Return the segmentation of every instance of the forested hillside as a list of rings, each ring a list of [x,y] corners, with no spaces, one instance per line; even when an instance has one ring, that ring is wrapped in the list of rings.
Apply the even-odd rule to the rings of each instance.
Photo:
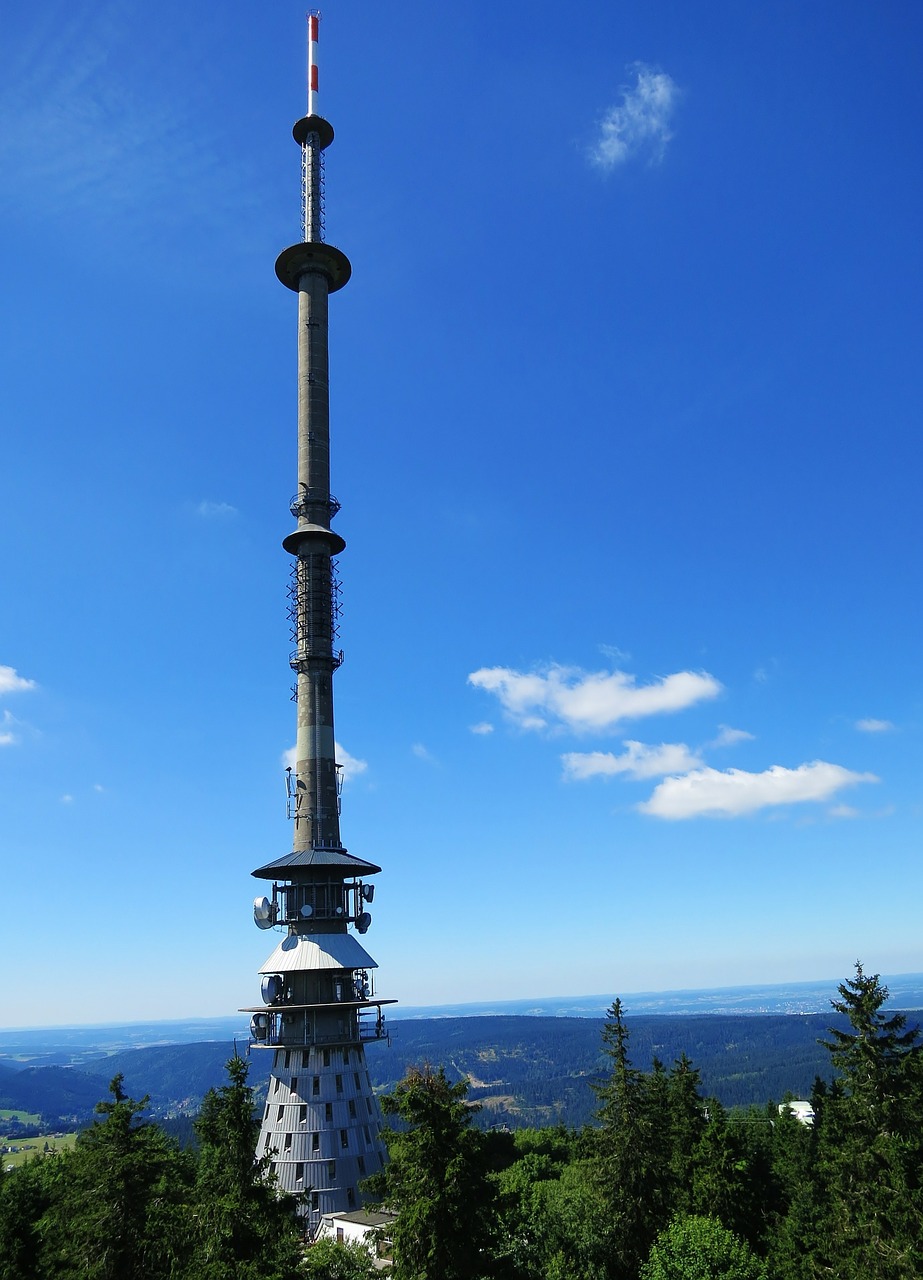
[[[559,1123],[578,1126],[591,1120],[596,1106],[592,1085],[603,1069],[600,1036],[602,1019],[484,1015],[480,1017],[407,1020],[393,1023],[390,1043],[370,1045],[367,1061],[377,1091],[391,1090],[413,1064],[443,1064],[450,1080],[468,1079],[471,1099],[483,1105],[478,1122],[483,1127],[502,1122],[512,1128]],[[805,1097],[817,1075],[830,1079],[830,1059],[819,1042],[829,1025],[846,1025],[834,1015],[773,1015],[737,1016],[708,1014],[695,1016],[643,1015],[625,1018],[631,1033],[631,1059],[636,1068],[648,1070],[655,1056],[669,1063],[685,1053],[700,1069],[703,1090],[727,1107],[760,1104],[788,1093]],[[19,1071],[0,1069],[0,1106],[42,1113],[48,1127],[75,1127],[91,1122],[93,1106],[114,1074],[121,1073],[132,1097],[150,1096],[152,1113],[160,1118],[194,1115],[207,1091],[223,1081],[225,1063],[235,1050],[231,1043],[213,1042],[133,1049],[111,1054],[81,1068],[29,1067]],[[260,1098],[270,1069],[268,1056],[256,1050],[250,1057],[250,1080]]]
[[[811,1093],[815,1120],[807,1125],[776,1104],[730,1112],[704,1092],[698,1068],[684,1055],[667,1065],[657,1056],[646,1070],[634,1064],[630,1029],[617,1000],[600,1032],[601,1068],[596,1074],[594,1124],[579,1128],[477,1129],[467,1079],[453,1080],[441,1066],[414,1065],[383,1098],[390,1161],[365,1187],[366,1195],[393,1210],[393,1280],[917,1280],[923,1272],[923,1053],[917,1028],[882,1010],[888,992],[859,966],[840,988],[839,1021],[825,1043],[834,1083],[816,1082]],[[143,1105],[127,1096],[119,1075],[74,1149],[40,1158],[0,1177],[0,1280],[357,1280],[376,1275],[369,1257],[334,1244],[305,1247],[294,1200],[277,1194],[255,1154],[254,1099],[244,1059],[231,1059],[228,1083],[208,1093],[196,1124],[198,1146],[186,1151],[143,1116]]]

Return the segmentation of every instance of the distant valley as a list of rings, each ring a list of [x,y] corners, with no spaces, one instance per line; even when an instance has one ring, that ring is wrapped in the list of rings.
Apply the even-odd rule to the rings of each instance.
[[[453,1079],[468,1077],[471,1100],[482,1105],[479,1123],[508,1125],[583,1124],[592,1119],[596,1103],[591,1085],[600,1073],[600,1031],[610,996],[447,1006],[428,1011],[405,1009],[391,1015],[389,1042],[368,1046],[369,1067],[376,1091],[390,1090],[412,1064],[443,1065]],[[166,1119],[195,1114],[206,1091],[224,1081],[224,1065],[236,1048],[247,1053],[247,1024],[238,1014],[232,1018],[0,1032],[0,1109],[39,1113],[48,1129],[90,1123],[95,1103],[106,1096],[110,1078],[121,1072],[131,1096],[150,1095],[151,1114]],[[829,983],[645,994],[625,998],[634,1065],[646,1070],[655,1056],[668,1066],[684,1052],[702,1072],[702,1091],[729,1106],[764,1104],[788,1094],[805,1096],[816,1075],[829,1076],[829,1056],[818,1042],[838,1020],[828,1009],[837,984]],[[886,978],[892,993],[891,1007],[913,1010],[923,1008],[923,974]],[[251,1082],[263,1096],[272,1054],[255,1050],[250,1056]]]

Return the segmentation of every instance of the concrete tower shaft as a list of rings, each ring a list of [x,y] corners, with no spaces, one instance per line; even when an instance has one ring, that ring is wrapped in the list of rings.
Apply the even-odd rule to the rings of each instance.
[[[304,230],[306,240],[285,250],[275,263],[279,279],[298,294],[298,491],[290,506],[298,527],[282,544],[296,559],[292,597],[294,648],[290,661],[297,678],[296,697],[298,706],[295,763],[291,783],[294,825],[293,853],[315,848],[340,848],[338,774],[335,756],[332,676],[343,657],[336,647],[337,585],[333,557],[343,550],[346,542],[329,527],[338,507],[330,492],[328,296],[347,282],[351,268],[344,253],[322,242],[323,150],[334,138],[330,124],[313,114],[297,122],[292,134],[302,147]]]

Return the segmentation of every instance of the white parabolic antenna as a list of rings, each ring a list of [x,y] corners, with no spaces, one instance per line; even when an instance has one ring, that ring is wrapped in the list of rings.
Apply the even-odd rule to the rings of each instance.
[[[274,912],[273,905],[267,897],[263,896],[254,899],[253,910],[254,920],[257,926],[262,929],[268,929],[272,927],[274,922]]]

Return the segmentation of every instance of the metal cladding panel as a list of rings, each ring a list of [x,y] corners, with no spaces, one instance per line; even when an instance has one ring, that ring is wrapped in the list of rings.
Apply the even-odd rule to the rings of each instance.
[[[369,955],[354,936],[348,933],[308,936],[290,935],[282,941],[259,971],[260,974],[340,969],[361,969],[378,968],[377,964]]]

